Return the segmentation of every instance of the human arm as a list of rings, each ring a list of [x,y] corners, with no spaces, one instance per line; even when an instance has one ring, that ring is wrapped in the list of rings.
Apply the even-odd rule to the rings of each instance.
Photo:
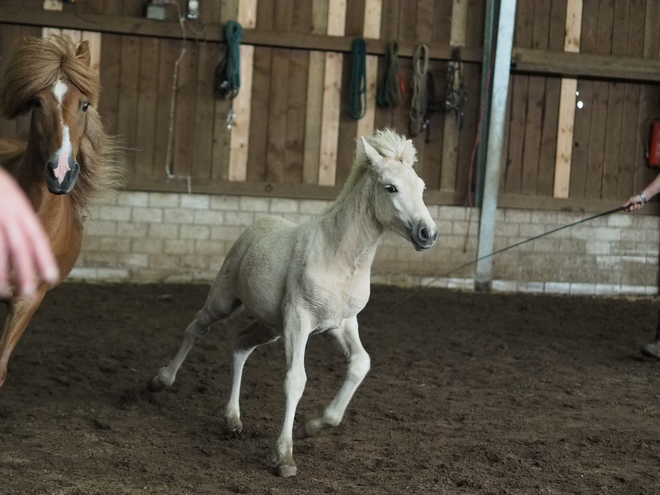
[[[10,284],[10,271],[15,275],[18,290],[20,294],[29,295],[33,293],[41,280],[51,283],[57,283],[59,272],[47,237],[36,215],[27,198],[10,175],[4,170],[0,168],[0,296],[9,292]]]
[[[633,196],[625,203],[623,205],[627,209],[624,211],[631,212],[636,211],[640,209],[653,197],[660,192],[660,173],[654,180],[643,189],[640,193]]]

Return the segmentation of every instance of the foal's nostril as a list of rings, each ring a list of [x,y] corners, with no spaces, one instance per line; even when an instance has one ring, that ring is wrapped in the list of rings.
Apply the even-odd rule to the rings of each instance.
[[[425,227],[424,227],[420,229],[418,233],[419,239],[423,241],[427,241],[429,238],[429,232],[427,228]]]

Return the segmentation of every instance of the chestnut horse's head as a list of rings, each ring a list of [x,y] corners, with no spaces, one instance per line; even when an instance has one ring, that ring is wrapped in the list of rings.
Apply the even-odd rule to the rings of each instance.
[[[31,110],[32,114],[29,145],[37,147],[43,162],[45,181],[49,191],[55,194],[65,194],[72,191],[81,169],[78,159],[79,151],[86,129],[88,111],[98,98],[99,86],[98,77],[90,67],[90,52],[88,43],[84,41],[76,46],[70,39],[63,37],[54,37],[49,39],[27,38],[16,48],[7,61],[0,87],[0,106],[4,115],[11,118]]]

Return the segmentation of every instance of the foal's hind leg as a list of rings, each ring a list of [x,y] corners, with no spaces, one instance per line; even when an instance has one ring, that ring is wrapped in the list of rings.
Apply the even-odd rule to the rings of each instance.
[[[254,322],[237,334],[233,345],[232,354],[230,390],[229,399],[225,411],[225,416],[227,429],[238,434],[242,429],[242,424],[240,420],[240,408],[239,404],[241,383],[243,370],[245,363],[249,356],[257,346],[273,342],[280,338],[270,328],[260,322]]]
[[[238,301],[223,301],[215,302],[213,298],[209,297],[203,309],[198,312],[194,320],[190,323],[185,332],[183,341],[177,353],[170,363],[159,371],[157,375],[150,380],[147,385],[148,391],[155,392],[162,390],[165,386],[171,386],[174,382],[178,371],[188,354],[195,344],[199,342],[203,336],[207,334],[210,329],[210,325],[219,319],[227,317],[238,305]]]
[[[347,407],[356,390],[370,369],[370,359],[363,347],[359,338],[357,318],[353,317],[344,321],[341,327],[330,332],[336,337],[345,353],[348,360],[348,367],[345,381],[336,396],[326,409],[320,418],[310,420],[304,425],[299,427],[296,432],[298,439],[316,435],[326,428],[337,426],[342,420]]]

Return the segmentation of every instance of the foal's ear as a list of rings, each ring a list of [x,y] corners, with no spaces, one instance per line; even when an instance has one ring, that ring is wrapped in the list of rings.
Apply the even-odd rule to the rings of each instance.
[[[76,53],[76,57],[82,61],[85,65],[89,66],[91,61],[91,55],[90,51],[89,42],[86,40],[80,43],[77,49]]]
[[[377,167],[381,165],[384,159],[365,139],[364,137],[361,137],[363,147],[366,155],[369,161],[373,166]]]

